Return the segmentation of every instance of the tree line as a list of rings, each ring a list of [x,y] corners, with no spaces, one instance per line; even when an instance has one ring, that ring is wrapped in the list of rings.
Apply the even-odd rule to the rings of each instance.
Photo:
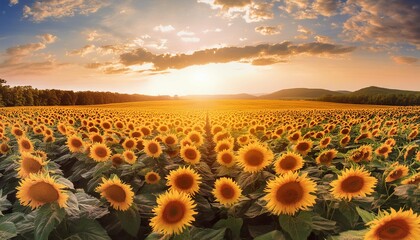
[[[383,105],[406,106],[413,106],[420,105],[420,93],[389,93],[387,94],[350,94],[334,95],[330,95],[324,96],[318,99],[318,100],[322,101],[343,103],[360,104]]]
[[[172,98],[168,96],[151,96],[136,94],[123,94],[111,92],[82,91],[78,92],[72,91],[51,89],[43,90],[37,89],[30,86],[18,86],[12,87],[6,84],[6,80],[0,78],[0,107],[25,106],[35,106],[74,105],[86,105],[103,104],[140,101],[157,100],[166,100]]]

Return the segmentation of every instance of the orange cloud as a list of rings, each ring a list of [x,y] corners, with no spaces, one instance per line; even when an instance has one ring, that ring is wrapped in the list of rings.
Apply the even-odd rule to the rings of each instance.
[[[283,42],[275,44],[262,44],[253,46],[235,47],[230,47],[214,48],[196,51],[191,54],[162,54],[158,55],[150,52],[145,49],[141,48],[120,55],[120,63],[125,66],[142,65],[148,63],[152,63],[155,71],[161,71],[169,69],[180,69],[195,65],[203,65],[212,63],[245,62],[251,62],[257,59],[265,59],[265,60],[256,60],[255,64],[265,63],[266,66],[269,62],[273,63],[284,61],[288,57],[301,54],[318,55],[333,55],[349,53],[355,50],[355,47],[345,46],[326,43],[315,42],[302,44],[294,44],[290,42]]]
[[[395,62],[399,64],[413,64],[419,62],[419,59],[414,57],[408,56],[392,56],[391,59]]]

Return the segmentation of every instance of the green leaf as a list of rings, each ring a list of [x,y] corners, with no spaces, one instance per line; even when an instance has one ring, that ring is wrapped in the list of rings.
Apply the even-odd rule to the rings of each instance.
[[[64,185],[70,189],[74,189],[74,187],[73,183],[69,180],[63,177],[60,176],[55,178],[56,182]]]
[[[77,190],[79,191],[75,193],[76,199],[77,197],[78,204],[80,211],[80,217],[85,217],[91,219],[101,218],[102,217],[109,213],[108,208],[101,205],[104,205],[97,199],[87,194],[82,190]]]
[[[69,197],[67,201],[67,206],[65,209],[66,212],[68,216],[75,218],[78,218],[80,212],[78,202],[76,195],[69,191],[67,193]]]
[[[306,240],[307,238],[310,234],[312,230],[312,228],[310,224],[312,218],[312,214],[309,212],[301,211],[297,216],[281,215],[280,215],[279,219],[280,225],[290,236],[293,240]]]
[[[35,240],[48,240],[49,235],[63,219],[65,216],[65,211],[64,209],[59,207],[58,204],[54,203],[55,204],[46,204],[41,207],[38,212],[36,216],[34,221],[35,229]]]
[[[83,218],[75,221],[68,222],[68,231],[67,236],[65,236],[64,240],[109,240],[111,239],[108,235],[105,229],[95,220]]]
[[[121,223],[122,228],[133,237],[136,237],[140,227],[141,219],[140,215],[136,208],[135,209],[133,206],[131,207],[125,211],[117,211],[115,212],[117,216],[117,217]]]
[[[174,235],[172,239],[173,240],[190,240],[192,239],[188,228],[185,229],[179,234]]]
[[[2,222],[0,225],[0,239],[10,239],[17,236],[17,232],[15,224],[11,222]]]
[[[207,229],[192,227],[190,231],[191,240],[192,239],[207,240],[220,239],[224,239],[226,228],[216,229],[218,230],[211,229],[205,228]]]
[[[362,240],[364,239],[364,235],[367,233],[368,229],[364,229],[366,230],[354,230],[346,231],[341,233],[337,236],[332,236],[327,240]]]
[[[0,188],[0,216],[3,216],[2,211],[4,211],[10,208],[12,205],[7,199],[7,195],[2,196],[2,191]]]
[[[285,238],[282,232],[278,231],[279,230],[275,230],[273,231],[272,231],[254,238],[254,240],[285,240]]]
[[[313,230],[322,231],[332,231],[336,229],[336,222],[334,221],[329,220],[320,216],[317,214],[316,214],[312,216],[312,221],[308,224],[310,224]]]
[[[243,223],[243,219],[241,218],[236,218],[230,217],[227,219],[221,219],[212,227],[216,229],[227,228],[231,230],[233,235],[234,239],[240,239],[240,234]]]
[[[376,215],[372,213],[362,209],[357,206],[356,209],[357,212],[362,219],[364,223],[367,223],[375,219]]]

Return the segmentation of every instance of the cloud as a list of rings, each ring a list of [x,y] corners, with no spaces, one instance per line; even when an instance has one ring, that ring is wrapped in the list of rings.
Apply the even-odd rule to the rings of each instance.
[[[321,15],[329,17],[336,15],[341,4],[340,5],[340,1],[334,0],[316,0],[313,4],[312,6],[315,11]]]
[[[205,35],[206,34],[212,32],[222,32],[222,29],[218,28],[214,29],[206,29],[202,31]]]
[[[1,55],[5,56],[4,61],[0,63],[0,68],[2,73],[10,75],[39,74],[44,73],[44,72],[59,68],[69,64],[63,63],[58,63],[52,55],[40,52],[42,50],[47,48],[47,45],[52,43],[56,41],[57,37],[51,34],[45,34],[37,36],[40,40],[40,42],[36,42],[18,45],[11,47],[7,48],[3,54],[0,54]]]
[[[309,38],[309,34],[310,35],[314,34],[314,32],[308,28],[305,27],[301,25],[298,25],[297,30],[300,34],[296,36],[295,35],[295,39],[298,39],[305,40]]]
[[[183,37],[184,36],[193,36],[196,34],[193,32],[187,31],[181,30],[183,31],[179,31],[177,34],[177,36]]]
[[[413,64],[419,62],[419,59],[415,57],[407,56],[392,56],[391,58],[395,63],[402,64]]]
[[[108,5],[108,1],[98,0],[74,0],[76,1],[68,0],[49,0],[45,1],[37,0],[31,6],[25,5],[23,9],[23,17],[28,18],[35,22],[39,22],[43,21],[48,18],[57,19],[64,17],[78,15],[76,14],[86,15],[97,12],[101,8]]]
[[[241,17],[247,22],[259,22],[270,19],[274,19],[274,14],[272,9],[274,5],[271,1],[266,1],[244,0],[198,0],[197,2],[201,3],[205,3],[209,5],[214,9],[221,9],[220,15],[232,19],[237,17]]]
[[[276,26],[260,26],[255,28],[255,31],[263,35],[275,35],[279,34],[282,28],[282,26],[280,25]]]
[[[420,3],[415,0],[401,0],[397,1],[381,0],[348,0],[344,12],[351,14],[350,18],[345,21],[343,27],[344,34],[350,39],[354,41],[369,42],[377,44],[408,43],[415,46],[420,50]]]
[[[10,0],[9,3],[10,6],[17,5],[19,3],[18,0]]]
[[[330,37],[322,35],[318,35],[314,37],[317,42],[330,43],[331,43],[331,41]]]
[[[148,63],[152,63],[155,71],[162,71],[170,69],[180,69],[195,65],[203,65],[213,63],[221,63],[236,62],[240,61],[251,62],[257,59],[271,58],[277,61],[283,61],[287,58],[292,56],[301,54],[318,55],[336,55],[349,53],[355,50],[355,47],[346,46],[324,43],[315,42],[302,44],[294,44],[290,42],[284,42],[275,44],[262,44],[253,46],[213,48],[196,51],[191,54],[154,54],[142,48],[137,49],[120,55],[120,61],[124,66],[141,65]],[[264,62],[269,62],[266,60],[257,60],[256,64]],[[274,63],[276,61],[270,60]]]
[[[152,29],[155,31],[164,32],[168,32],[173,31],[176,29],[171,25],[158,25],[160,26],[156,26]]]
[[[275,58],[258,58],[253,60],[252,60],[251,64],[255,66],[263,66],[275,64],[281,62],[287,62],[287,60],[283,60]]]
[[[251,4],[253,2],[250,0],[214,0],[213,4],[217,6],[221,6],[223,10],[228,10],[231,8],[242,8]]]
[[[57,36],[50,34],[45,34],[37,36],[42,39],[43,43],[48,44],[53,43],[57,40]]]
[[[89,44],[91,45],[86,45],[83,47],[79,49],[74,50],[68,53],[68,55],[76,56],[80,56],[82,57],[86,55],[95,51],[96,49],[95,45]]]
[[[284,11],[292,16],[297,19],[313,19],[317,18],[317,14],[311,6],[309,1],[307,0],[284,0],[282,5],[279,6],[279,9]]]

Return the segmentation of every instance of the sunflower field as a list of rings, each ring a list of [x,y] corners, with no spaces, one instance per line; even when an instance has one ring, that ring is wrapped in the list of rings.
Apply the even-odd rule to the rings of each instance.
[[[277,107],[278,101],[265,101],[255,107],[249,107],[249,102],[229,101],[215,104],[182,106],[175,104],[155,105],[151,102],[139,106],[135,103],[118,105],[78,107],[28,107],[0,109],[0,239],[71,240],[142,239],[253,239],[262,240],[347,239],[381,239],[420,240],[420,175],[418,171],[420,164],[420,107],[365,107],[349,108],[332,106],[296,108]]]

